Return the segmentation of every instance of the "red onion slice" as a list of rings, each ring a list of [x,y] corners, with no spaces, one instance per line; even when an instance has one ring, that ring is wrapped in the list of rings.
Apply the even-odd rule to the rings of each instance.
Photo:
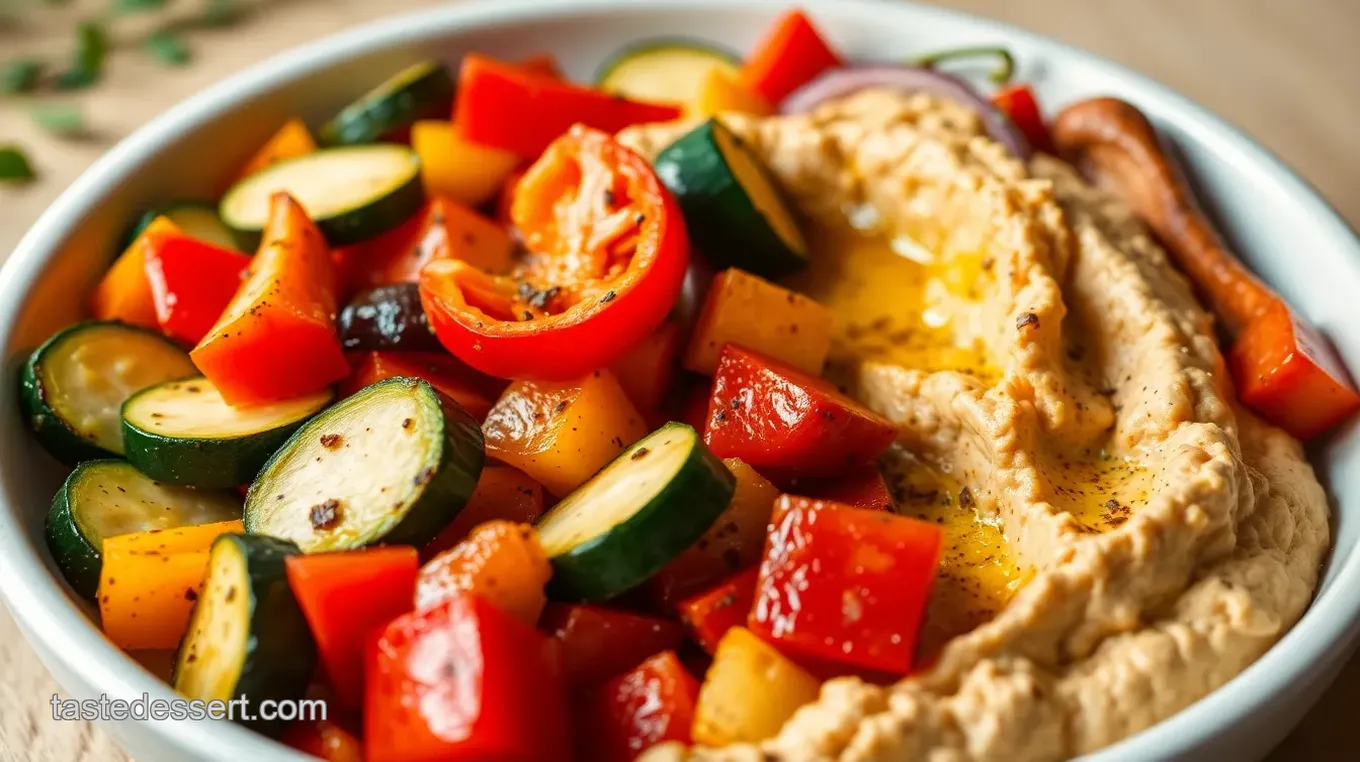
[[[988,135],[1009,150],[1022,161],[1028,161],[1033,153],[1029,143],[1002,112],[964,81],[947,73],[924,68],[904,66],[867,66],[845,68],[828,71],[787,96],[779,107],[782,114],[805,114],[827,101],[840,98],[870,87],[890,87],[909,92],[926,92],[953,100],[973,108],[978,112]]]

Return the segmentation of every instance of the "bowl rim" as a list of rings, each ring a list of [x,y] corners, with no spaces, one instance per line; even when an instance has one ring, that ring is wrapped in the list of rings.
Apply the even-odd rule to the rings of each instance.
[[[430,31],[482,30],[529,21],[622,11],[769,10],[772,14],[790,6],[790,0],[557,0],[469,0],[460,3],[414,10],[359,25],[279,53],[215,83],[163,112],[114,146],[90,166],[42,213],[0,268],[0,294],[20,294],[22,298],[0,299],[0,346],[9,344],[20,307],[74,222],[85,218],[121,177],[137,170],[164,142],[195,129],[284,83],[326,68],[350,56],[425,38]],[[1312,670],[1331,664],[1351,650],[1360,631],[1360,553],[1349,552],[1337,567],[1331,584],[1318,592],[1300,620],[1274,646],[1226,684],[1160,723],[1083,758],[1092,762],[1175,758],[1191,751],[1282,698]],[[1104,71],[1143,100],[1158,103],[1156,114],[1169,119],[1189,138],[1224,152],[1263,183],[1277,186],[1311,211],[1318,229],[1360,253],[1360,238],[1321,194],[1274,154],[1196,102],[1145,75],[1083,49],[1028,30],[961,11],[901,1],[888,4],[878,0],[798,0],[814,17],[875,13],[890,21],[913,18],[968,26],[972,31],[1016,40],[1074,64]],[[17,527],[18,502],[6,483],[0,481],[0,580],[0,594],[27,639],[42,638],[44,651],[111,697],[174,697],[171,690],[103,637],[48,569],[38,548],[23,539]],[[305,760],[303,756],[231,722],[154,722],[148,732],[180,747],[221,759],[237,759],[241,753]],[[0,412],[14,407],[8,396],[0,401]],[[1333,532],[1332,564],[1338,550]]]

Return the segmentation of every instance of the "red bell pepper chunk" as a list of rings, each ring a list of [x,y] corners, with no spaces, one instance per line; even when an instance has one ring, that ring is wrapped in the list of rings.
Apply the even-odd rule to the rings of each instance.
[[[460,596],[435,607],[399,617],[379,637],[368,661],[364,738],[366,762],[566,762],[570,755],[567,706],[554,644],[545,635],[474,596]]]
[[[350,295],[357,292],[395,283],[413,281],[414,277],[404,278],[400,272],[392,273],[393,264],[416,259],[412,254],[418,247],[428,225],[430,204],[426,204],[421,210],[394,228],[365,241],[334,249],[332,255],[339,283],[339,293]]]
[[[1229,351],[1232,375],[1238,386],[1238,394],[1243,402],[1265,418],[1303,441],[1325,432],[1360,409],[1360,397],[1327,341],[1309,325],[1297,319],[1282,301],[1277,307],[1256,318],[1241,333]]]
[[[172,338],[190,344],[197,344],[211,329],[235,295],[251,263],[251,257],[198,240],[181,233],[171,231],[151,235],[144,250],[146,275],[151,288],[158,323],[163,333]]]
[[[562,643],[562,667],[567,684],[574,688],[596,685],[607,679],[618,675],[653,654],[678,647],[683,637],[683,630],[675,621],[592,605],[549,603],[538,626]]]
[[[757,581],[760,569],[756,566],[734,575],[711,589],[680,602],[678,609],[693,638],[708,654],[712,655],[723,635],[733,627],[744,626],[754,605]]]
[[[707,424],[709,402],[711,397],[711,386],[707,383],[707,379],[703,379],[703,383],[696,383],[683,394],[677,411],[679,420],[690,425],[697,431],[703,432]]]
[[[706,443],[718,458],[737,457],[768,477],[834,477],[877,459],[895,440],[896,430],[891,422],[840,392],[831,383],[730,343],[724,348],[715,374],[704,435]]]
[[[577,123],[612,134],[632,124],[669,121],[681,117],[681,109],[672,105],[639,102],[557,80],[475,54],[467,54],[461,67],[453,120],[463,137],[473,142],[514,152],[526,159],[533,159]]]
[[[809,498],[867,509],[891,510],[894,502],[886,481],[876,464],[870,463],[859,467],[840,477],[832,479],[810,480],[794,480],[789,486],[788,492]]]
[[[529,74],[556,80],[564,80],[565,78],[555,57],[550,53],[540,53],[520,61],[514,64],[521,70]]]
[[[408,546],[391,546],[363,550],[290,556],[286,560],[286,569],[290,585],[316,640],[320,659],[336,696],[348,710],[362,707],[364,692],[364,673],[362,667],[365,647],[379,629],[401,614],[411,610],[419,564],[415,549]]]
[[[756,602],[748,619],[748,629],[792,657],[815,664],[838,664],[866,670],[902,675],[911,671],[913,652],[940,555],[942,533],[937,525],[881,511],[858,509],[832,503],[785,495],[777,501],[756,590]]]
[[[311,756],[330,762],[363,762],[362,746],[354,736],[343,728],[327,720],[297,721],[285,731],[281,739],[284,744]]]
[[[585,709],[579,741],[583,747],[578,758],[601,762],[631,762],[652,746],[669,741],[689,743],[700,683],[687,671],[675,652],[669,650],[653,656],[631,670],[608,682],[592,695]]]
[[[842,58],[825,40],[813,24],[801,10],[792,9],[780,17],[743,66],[741,73],[743,83],[760,95],[768,104],[777,105],[788,95],[827,70],[844,66]]]
[[[455,200],[436,197],[431,199],[419,213],[397,227],[370,240],[336,251],[335,256],[341,279],[347,289],[356,291],[397,283],[416,283],[421,271],[431,261],[450,258],[459,259],[486,270],[499,272],[508,268],[514,244],[509,231],[501,224],[483,216],[475,210]]]
[[[345,376],[349,370],[335,326],[336,301],[334,268],[325,240],[299,204],[285,193],[274,194],[261,248],[252,261],[250,273],[214,326],[190,354],[195,364],[233,406],[290,398],[316,391]]]
[[[487,379],[451,356],[431,352],[375,351],[359,356],[355,361],[353,370],[339,385],[341,396],[348,396],[378,381],[399,376],[421,378],[427,381],[437,390],[455,401],[480,422],[484,420],[492,405],[492,400],[499,393],[494,390],[504,384]]]
[[[1038,151],[1053,154],[1054,148],[1050,134],[1030,85],[1021,83],[1004,89],[991,96],[992,103],[1006,115],[1020,132],[1025,136],[1031,147]]]

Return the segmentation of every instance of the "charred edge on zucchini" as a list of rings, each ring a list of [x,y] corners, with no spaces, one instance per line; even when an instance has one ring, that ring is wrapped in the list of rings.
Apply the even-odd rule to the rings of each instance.
[[[244,519],[246,531],[290,539],[308,552],[356,548],[380,542],[424,545],[457,516],[474,489],[484,461],[483,433],[471,415],[422,379],[398,377],[376,382],[335,405],[300,428],[263,468],[248,493]]]

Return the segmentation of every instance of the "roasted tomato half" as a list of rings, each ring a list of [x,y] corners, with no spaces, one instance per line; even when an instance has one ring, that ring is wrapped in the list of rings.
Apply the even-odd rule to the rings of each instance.
[[[503,378],[557,380],[574,379],[618,360],[659,326],[678,297],[689,259],[688,242],[679,208],[646,162],[602,132],[578,125],[551,145],[517,185],[510,214],[528,249],[505,273],[487,272],[463,261],[448,259],[431,262],[420,275],[422,305],[438,338],[453,354],[480,371]]]

